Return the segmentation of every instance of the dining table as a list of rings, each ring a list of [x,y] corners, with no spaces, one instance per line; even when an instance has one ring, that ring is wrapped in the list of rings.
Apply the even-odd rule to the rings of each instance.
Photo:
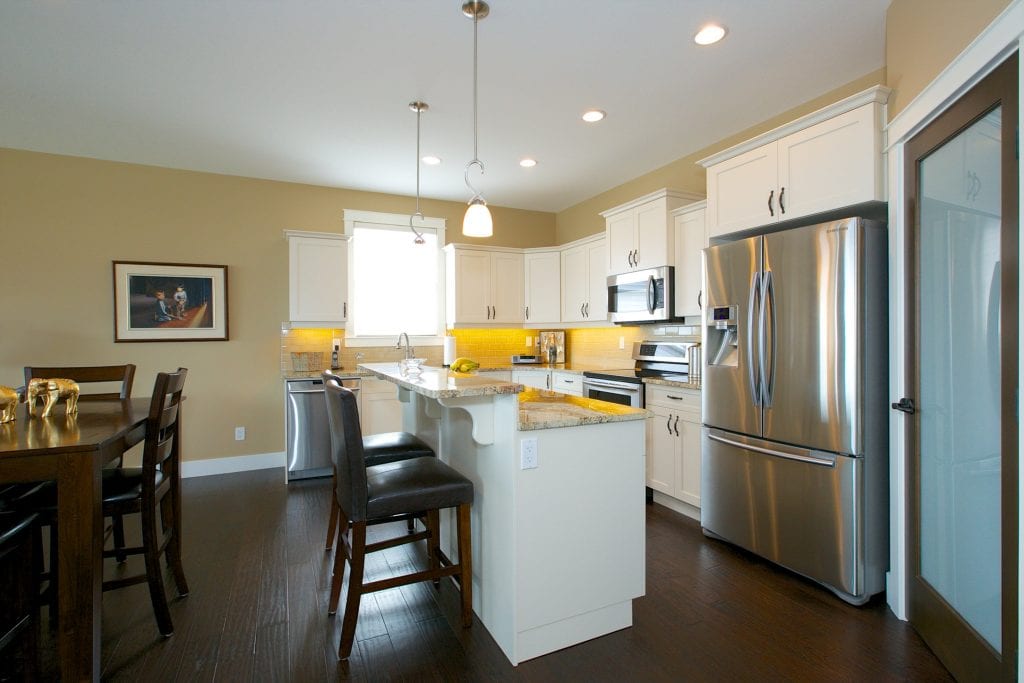
[[[59,615],[56,642],[60,679],[66,681],[100,680],[101,604],[103,572],[102,468],[144,439],[150,403],[150,398],[86,400],[83,395],[76,414],[67,415],[64,403],[56,406],[49,417],[29,416],[26,404],[19,404],[15,420],[0,425],[0,484],[54,480],[57,488],[58,580],[58,604]]]

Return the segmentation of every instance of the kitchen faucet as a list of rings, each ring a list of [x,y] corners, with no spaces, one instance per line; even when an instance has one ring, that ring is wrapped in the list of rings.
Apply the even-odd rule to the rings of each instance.
[[[402,332],[399,336],[395,348],[400,350],[402,347],[402,341],[404,337],[405,343],[405,357],[407,360],[413,357],[414,349],[410,345],[409,337],[406,332]]]

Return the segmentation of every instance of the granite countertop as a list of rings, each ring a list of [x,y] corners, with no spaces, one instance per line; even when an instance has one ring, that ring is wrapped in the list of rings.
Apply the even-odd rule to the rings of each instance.
[[[542,364],[512,364],[496,366],[482,366],[477,370],[482,372],[493,371],[547,371],[551,370],[559,372],[566,372],[574,374],[581,374],[586,370],[593,369],[588,367],[586,368],[570,365],[572,364],[559,363],[554,365]]]
[[[452,398],[507,394],[515,394],[524,390],[523,385],[478,376],[474,374],[454,372],[448,369],[431,366],[423,366],[423,371],[417,378],[401,374],[398,363],[368,363],[358,366],[373,376],[395,383],[399,386],[431,398]]]
[[[519,394],[519,430],[524,431],[637,420],[641,420],[651,416],[650,411],[597,400],[584,398],[541,389],[528,389]]]
[[[643,379],[644,384],[663,385],[677,388],[697,390],[701,390],[701,384],[699,380],[695,382],[672,380],[648,377]]]
[[[324,370],[318,370],[314,371],[294,371],[282,375],[282,380],[307,379],[318,379],[322,377]],[[370,372],[360,369],[335,369],[330,371],[343,378],[356,378],[369,377],[374,376]]]

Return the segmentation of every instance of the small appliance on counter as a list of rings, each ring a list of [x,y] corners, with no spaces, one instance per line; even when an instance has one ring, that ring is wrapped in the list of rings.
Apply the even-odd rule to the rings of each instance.
[[[539,355],[542,363],[552,364],[565,363],[565,332],[560,330],[539,331],[538,338]]]
[[[511,362],[513,365],[528,364],[541,364],[544,362],[541,356],[537,355],[511,355]]]

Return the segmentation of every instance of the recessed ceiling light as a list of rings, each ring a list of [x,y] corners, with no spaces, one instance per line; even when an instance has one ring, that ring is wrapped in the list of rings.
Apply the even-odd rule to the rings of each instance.
[[[591,123],[600,121],[605,118],[606,114],[605,112],[597,109],[594,109],[586,111],[582,114],[582,119],[587,122]]]
[[[726,34],[726,28],[715,24],[708,24],[700,29],[694,37],[694,41],[700,45],[709,45],[720,41]]]
[[[421,160],[424,164],[434,166],[441,164],[441,159],[436,156],[428,155],[422,157]]]
[[[519,166],[526,168],[531,168],[537,166],[537,160],[530,158],[524,158],[519,161]]]

